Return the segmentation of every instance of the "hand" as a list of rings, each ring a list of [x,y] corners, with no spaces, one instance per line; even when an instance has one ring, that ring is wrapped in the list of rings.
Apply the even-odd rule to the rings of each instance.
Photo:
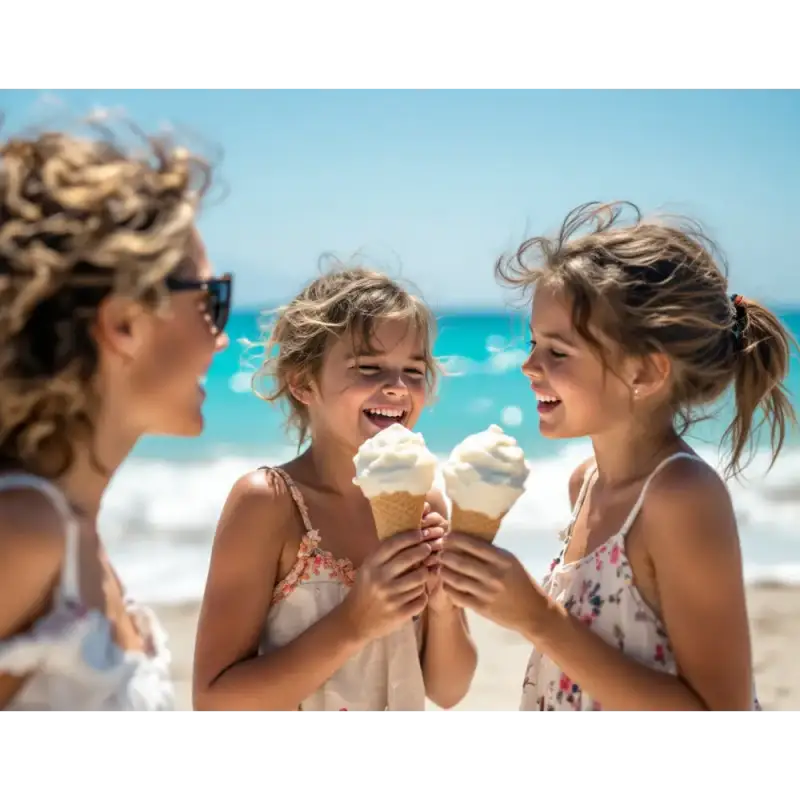
[[[355,584],[341,605],[355,631],[358,638],[367,641],[386,635],[411,618],[421,613],[427,603],[426,590],[428,571],[426,564],[434,549],[431,543],[425,541],[425,531],[415,530],[397,534],[383,541],[375,551],[363,562],[356,575]]]
[[[441,557],[444,590],[457,606],[469,608],[500,625],[527,635],[538,627],[538,623],[548,607],[548,600],[515,556],[476,537],[460,533],[450,533],[446,538],[444,550]]]
[[[440,514],[431,510],[430,504],[426,502],[424,508],[422,522],[422,528],[435,550],[425,563],[429,570],[426,586],[428,601],[428,608],[432,611],[437,613],[451,610],[454,606],[452,601],[443,588],[440,557],[443,540],[447,533],[449,522]]]

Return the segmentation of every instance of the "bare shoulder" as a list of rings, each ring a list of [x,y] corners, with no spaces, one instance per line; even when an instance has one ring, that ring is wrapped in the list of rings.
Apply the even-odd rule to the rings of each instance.
[[[292,530],[297,512],[295,504],[288,486],[279,474],[269,469],[258,469],[241,476],[232,486],[219,518],[212,547],[211,566],[206,590],[223,574],[235,575],[238,581],[246,573],[261,574],[278,559],[289,534]]]
[[[449,517],[448,511],[447,502],[443,493],[440,488],[434,487],[426,494],[426,499],[430,506],[432,511],[436,512],[446,519]]]
[[[667,631],[680,675],[710,710],[745,710],[752,706],[752,684],[751,653],[742,560],[737,527],[732,502],[724,482],[708,464],[695,459],[680,459],[667,465],[653,480],[645,497],[638,524],[642,539],[653,565],[661,615]]]
[[[259,469],[241,476],[230,491],[217,526],[199,620],[195,647],[194,680],[195,703],[202,705],[204,694],[220,674],[232,664],[256,653],[277,578],[280,558],[296,513],[290,491],[280,474],[268,469]]]
[[[569,480],[568,487],[569,492],[570,506],[574,507],[577,502],[587,471],[594,463],[594,458],[590,457],[580,464],[572,473]]]
[[[722,479],[710,465],[698,459],[684,458],[669,464],[654,478],[645,498],[641,514],[647,543],[652,549],[686,554],[686,548],[695,551],[704,551],[709,555],[718,554],[722,550],[735,550],[738,554],[739,544],[734,511],[730,495]]]
[[[31,622],[35,611],[41,607],[55,584],[61,570],[65,549],[64,524],[62,517],[49,500],[36,490],[22,488],[0,492],[0,638],[11,635]]]
[[[217,537],[223,535],[228,536],[230,531],[236,530],[242,535],[253,534],[260,540],[271,530],[281,528],[294,514],[294,502],[286,484],[279,474],[270,469],[258,469],[241,476],[232,486],[224,506],[217,529]]]

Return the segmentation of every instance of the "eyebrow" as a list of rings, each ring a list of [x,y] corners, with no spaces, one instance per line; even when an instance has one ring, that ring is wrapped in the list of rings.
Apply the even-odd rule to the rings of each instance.
[[[544,338],[551,340],[560,342],[565,345],[571,347],[576,347],[575,342],[567,335],[556,332],[540,331],[539,335]],[[534,335],[534,329],[531,327],[531,334]]]
[[[348,351],[345,355],[345,359],[348,360],[362,356],[383,356],[387,355],[387,352],[383,350],[370,347],[366,347],[353,351]],[[426,359],[424,354],[420,353],[415,353],[410,356],[409,360],[424,362]]]

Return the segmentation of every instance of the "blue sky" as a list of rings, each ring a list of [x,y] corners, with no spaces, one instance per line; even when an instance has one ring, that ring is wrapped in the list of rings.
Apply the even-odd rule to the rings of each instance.
[[[508,296],[494,281],[491,268],[497,255],[529,234],[552,230],[572,207],[588,200],[630,199],[648,212],[661,208],[697,215],[728,253],[734,290],[787,304],[800,302],[800,92],[388,91],[80,91],[49,93],[62,99],[70,111],[83,112],[95,107],[121,107],[144,128],[170,122],[194,131],[224,152],[219,171],[229,194],[204,212],[200,226],[219,271],[235,270],[239,304],[268,304],[291,295],[314,275],[320,255],[329,251],[345,257],[360,250],[374,266],[412,280],[434,305],[500,306]],[[0,95],[4,134],[41,118],[41,93],[3,90]]]

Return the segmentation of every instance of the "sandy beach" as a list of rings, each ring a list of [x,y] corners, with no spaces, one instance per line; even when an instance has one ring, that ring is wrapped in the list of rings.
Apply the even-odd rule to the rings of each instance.
[[[796,666],[800,660],[800,587],[791,587],[775,584],[761,584],[752,587],[747,591],[753,641],[755,673],[759,698],[765,710],[800,710],[800,669]],[[470,693],[456,709],[461,710],[515,710],[519,704],[520,687],[530,648],[520,637],[472,615],[471,624],[479,650],[479,665]],[[178,707],[182,710],[191,710],[191,692],[190,687],[194,638],[199,604],[188,603],[180,606],[166,606],[156,609],[168,631],[174,660],[173,671],[178,688]]]

